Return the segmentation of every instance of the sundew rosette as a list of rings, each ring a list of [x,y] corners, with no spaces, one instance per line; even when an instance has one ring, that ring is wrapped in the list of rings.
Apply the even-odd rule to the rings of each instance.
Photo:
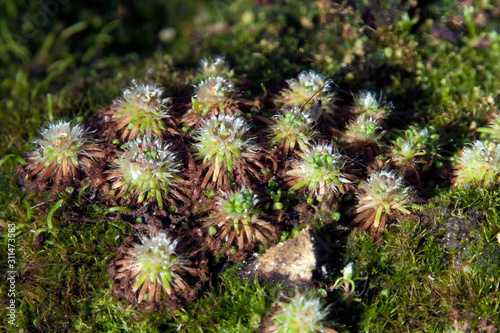
[[[289,87],[282,92],[282,97],[277,101],[284,103],[286,107],[301,106],[307,109],[311,108],[319,101],[321,101],[321,108],[328,113],[333,114],[335,105],[334,104],[337,99],[336,93],[331,91],[331,87],[325,76],[312,70],[301,72],[297,78],[290,79],[286,81]]]
[[[293,169],[288,171],[286,181],[291,190],[294,191],[305,188],[309,197],[314,197],[321,200],[325,196],[330,197],[335,196],[339,193],[344,193],[344,184],[350,183],[349,176],[346,172],[345,168],[347,161],[347,157],[339,153],[337,149],[330,144],[322,143],[311,147],[302,153],[302,158],[293,162]]]
[[[177,248],[179,240],[174,240],[163,232],[160,233],[140,236],[140,242],[133,243],[133,246],[129,247],[124,251],[123,258],[117,260],[115,264],[117,274],[112,277],[116,280],[127,279],[132,286],[132,291],[136,294],[138,304],[146,299],[150,302],[154,301],[159,302],[163,295],[172,295],[182,291],[187,292],[190,288],[185,279],[186,274],[196,274],[197,270],[190,267],[191,262],[186,253],[179,253]]]
[[[384,229],[386,223],[387,217],[398,212],[409,214],[409,212],[405,205],[409,201],[410,192],[409,187],[404,186],[404,179],[393,171],[379,171],[369,177],[366,183],[361,186],[361,190],[365,192],[359,196],[359,201],[355,210],[356,217],[355,217],[352,224],[361,224],[365,230],[372,229],[376,234],[381,234]]]
[[[187,201],[187,198],[181,193],[184,181],[178,174],[181,172],[182,164],[175,153],[171,150],[171,145],[166,143],[161,139],[139,138],[128,143],[122,155],[112,164],[112,168],[109,172],[108,178],[112,183],[112,189],[117,191],[117,196],[126,199],[139,203],[151,201],[156,201],[161,208],[165,197],[173,206],[175,202],[170,195],[182,201]]]
[[[363,90],[353,95],[354,99],[354,112],[363,115],[367,117],[372,117],[376,119],[381,119],[385,117],[390,110],[391,104],[384,101],[381,94],[366,90]]]
[[[351,152],[356,157],[360,159],[372,160],[379,151],[379,141],[383,134],[382,128],[378,119],[362,114],[349,122],[344,133],[343,140],[349,144],[345,147],[346,151]]]
[[[53,181],[57,184],[79,179],[79,172],[82,167],[89,168],[93,163],[93,159],[104,157],[104,153],[93,143],[88,131],[80,124],[73,125],[68,121],[59,121],[49,125],[41,131],[41,137],[35,140],[36,148],[26,155],[29,163],[28,169],[31,176],[35,176],[39,182],[44,182]]]
[[[171,98],[161,98],[165,90],[152,83],[138,83],[134,80],[132,80],[133,87],[125,88],[121,97],[114,100],[111,107],[113,112],[112,117],[117,125],[116,130],[117,132],[121,131],[121,140],[132,140],[139,136],[144,136],[150,138],[163,136],[167,129],[164,121],[169,117],[168,112],[172,103]]]
[[[196,113],[203,116],[210,114],[227,113],[233,113],[232,107],[234,107],[236,103],[234,99],[237,95],[237,91],[235,87],[234,82],[220,75],[213,77],[209,77],[201,81],[199,84],[195,85],[195,90],[192,99],[193,108]]]
[[[312,141],[316,132],[315,129],[317,117],[307,110],[304,110],[296,106],[291,108],[284,108],[280,110],[278,114],[273,117],[274,125],[270,125],[270,131],[274,136],[271,141],[275,145],[279,145],[283,149],[285,156],[287,155],[289,150],[294,150],[297,145],[302,150],[306,150]]]
[[[500,146],[496,143],[489,141],[482,141],[478,140],[461,150],[458,160],[459,164],[456,174],[457,177],[456,182],[461,186],[465,186],[468,184],[477,185],[482,185],[486,186],[498,183],[500,174]]]
[[[344,134],[346,141],[352,144],[355,143],[377,143],[382,135],[381,130],[380,121],[377,119],[370,116],[361,115],[355,119],[350,121],[347,126]]]
[[[234,71],[230,67],[229,63],[225,57],[221,56],[214,57],[210,57],[201,59],[199,68],[197,72],[197,78],[205,79],[211,77],[215,77],[222,76],[220,77],[230,78],[234,75]]]
[[[391,161],[402,170],[402,174],[416,174],[418,177],[418,169],[422,164],[426,168],[430,167],[436,157],[439,157],[439,136],[433,126],[429,126],[421,128],[414,126],[410,126],[403,134],[392,141],[392,156]]]
[[[244,119],[235,115],[223,114],[219,114],[203,121],[199,128],[192,135],[198,142],[193,145],[196,152],[195,155],[198,160],[202,160],[203,165],[208,170],[203,181],[202,187],[205,187],[210,180],[219,187],[224,184],[228,185],[228,179],[229,175],[241,176],[243,183],[249,183],[249,173],[258,178],[260,177],[260,170],[266,169],[258,160],[257,145],[247,136],[249,127]]]
[[[236,241],[240,250],[251,249],[257,241],[264,243],[269,239],[276,236],[276,229],[261,217],[263,213],[258,207],[259,200],[257,194],[252,190],[244,188],[240,191],[235,193],[231,192],[222,192],[224,196],[218,201],[218,205],[219,214],[204,224],[208,228],[215,227],[216,233],[216,237],[226,242],[229,247]]]
[[[284,301],[278,303],[278,306],[276,311],[271,318],[273,325],[264,330],[265,332],[284,333],[308,333],[325,332],[327,329],[325,325],[325,321],[329,311],[329,308],[325,306],[322,300],[317,296],[304,294],[297,292],[296,295]]]

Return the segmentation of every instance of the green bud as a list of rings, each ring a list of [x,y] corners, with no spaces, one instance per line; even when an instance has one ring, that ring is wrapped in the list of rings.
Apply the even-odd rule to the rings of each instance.
[[[212,237],[213,236],[217,233],[217,230],[215,226],[210,226],[209,229],[209,233]]]

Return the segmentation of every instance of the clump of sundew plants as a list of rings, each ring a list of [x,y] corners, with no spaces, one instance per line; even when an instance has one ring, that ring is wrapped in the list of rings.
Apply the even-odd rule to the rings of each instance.
[[[494,5],[483,1],[464,4],[402,2],[350,4],[325,1],[252,2],[236,1],[226,7],[207,2],[183,25],[178,20],[186,14],[174,3],[132,7],[126,3],[111,16],[99,17],[100,8],[80,9],[69,3],[24,44],[21,39],[29,24],[19,29],[18,13],[40,14],[37,7],[11,3],[2,14],[7,22],[1,38],[6,46],[0,53],[3,62],[0,109],[2,140],[0,167],[0,227],[8,231],[14,223],[16,233],[2,232],[1,266],[8,270],[13,251],[16,255],[16,321],[25,331],[234,331],[243,332],[262,331],[268,324],[266,317],[281,290],[287,290],[286,276],[269,283],[261,279],[245,280],[236,271],[283,239],[294,243],[296,231],[306,227],[314,233],[311,256],[317,261],[308,288],[318,292],[329,311],[325,319],[338,331],[369,331],[378,332],[467,330],[493,332],[499,329],[498,296],[499,210],[496,168],[478,173],[485,177],[474,179],[461,157],[482,138],[487,151],[498,145],[496,138],[474,130],[488,125],[485,115],[495,113],[499,90],[497,15]],[[59,183],[55,173],[46,180],[29,172],[41,164],[28,156],[45,153],[33,140],[44,123],[56,124],[59,119],[79,119],[93,148],[77,162],[78,176]],[[158,281],[152,294],[130,281],[132,273],[124,268],[121,280],[113,280],[115,264],[141,243],[141,234],[150,239],[166,235],[176,242],[175,254],[186,260],[171,281],[171,294]],[[228,169],[220,173],[221,184],[214,182],[195,145],[203,141],[200,124],[225,112],[245,118],[247,138],[259,164],[241,164],[238,153],[222,159]],[[179,182],[167,177],[168,192],[150,179],[130,177],[138,183],[124,193],[112,186],[122,178],[108,178],[131,140],[160,140],[178,160],[174,163]],[[241,250],[234,239],[230,245],[210,218],[228,215],[216,204],[244,191],[255,216],[275,232],[263,242],[255,235]],[[385,135],[374,139],[372,157],[340,133],[363,114],[351,96],[360,92],[379,91],[394,102],[392,107],[372,92],[368,99],[377,101],[386,114],[374,131]],[[273,116],[290,106],[319,117],[305,149],[298,144],[283,155],[284,140],[272,141]],[[197,83],[218,75],[237,83],[241,92],[223,112],[216,105],[197,114],[192,101]],[[133,78],[159,92],[146,107],[159,106],[150,120],[129,110],[119,119],[112,102]],[[373,176],[394,168],[415,190],[376,209],[374,201],[363,197]],[[336,279],[347,262],[356,263],[355,299],[345,300]],[[307,152],[320,145],[337,148],[311,160],[310,174],[291,174]],[[352,223],[364,213],[380,218],[379,230]],[[336,180],[325,168],[336,152],[342,157]],[[307,92],[308,99],[286,105],[286,92]],[[314,72],[321,84],[315,90],[305,76]],[[82,9],[81,22],[71,22],[69,12]],[[21,186],[15,183],[13,162],[27,164],[18,168]],[[238,238],[245,226],[233,222],[230,230]],[[490,155],[479,153],[475,163],[495,161]],[[389,139],[398,137],[413,143],[405,146]],[[231,67],[211,56],[226,55]],[[456,156],[457,171],[453,176],[450,156]],[[383,214],[391,227],[380,228]],[[11,236],[15,235],[16,249],[9,249]],[[340,208],[336,214],[324,209],[333,205]],[[9,305],[8,289],[0,292]],[[233,159],[233,174],[229,173],[228,160]],[[0,322],[1,328],[14,329],[9,323]],[[198,66],[204,57],[207,61],[202,72]],[[154,13],[169,13],[159,21]],[[186,197],[177,198],[171,190],[177,190]],[[401,134],[405,128],[415,129],[409,135]],[[189,288],[177,287],[182,279]],[[145,159],[156,157],[153,149]],[[334,100],[333,112],[326,107]]]

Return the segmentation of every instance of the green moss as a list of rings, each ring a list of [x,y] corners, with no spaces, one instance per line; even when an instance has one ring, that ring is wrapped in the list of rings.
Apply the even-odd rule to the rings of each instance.
[[[180,332],[256,332],[262,320],[269,310],[275,298],[276,292],[280,289],[280,285],[268,285],[255,279],[253,280],[245,280],[237,276],[239,265],[237,265],[220,275],[220,284],[209,287],[202,298],[195,304],[191,304],[176,315],[176,324]]]

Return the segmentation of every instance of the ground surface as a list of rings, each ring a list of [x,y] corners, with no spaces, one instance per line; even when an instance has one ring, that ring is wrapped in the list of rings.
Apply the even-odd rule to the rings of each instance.
[[[379,92],[393,105],[384,125],[387,134],[380,139],[380,159],[360,160],[352,166],[352,174],[362,183],[371,168],[390,163],[393,138],[411,125],[434,126],[439,136],[440,169],[426,160],[415,169],[393,167],[406,175],[406,182],[413,186],[408,215],[402,214],[377,238],[351,225],[358,192],[356,180],[339,202],[308,204],[304,198],[286,197],[283,213],[267,207],[266,215],[276,221],[283,241],[309,225],[315,230],[317,266],[311,284],[300,284],[301,290],[316,289],[329,306],[328,325],[340,332],[496,332],[500,323],[499,298],[500,274],[500,205],[497,181],[487,186],[455,186],[454,168],[460,149],[486,134],[479,132],[497,113],[500,79],[499,3],[495,1],[418,1],[409,3],[396,1],[214,1],[208,2],[191,0],[90,4],[82,9],[72,2],[4,2],[0,17],[0,141],[0,222],[2,247],[0,266],[8,282],[1,285],[1,328],[16,330],[9,322],[9,301],[15,300],[15,326],[26,332],[151,332],[172,331],[254,332],[269,324],[269,312],[284,295],[292,295],[296,288],[277,278],[271,282],[242,278],[240,261],[266,249],[258,246],[250,251],[221,254],[222,245],[211,241],[200,222],[215,201],[202,191],[192,192],[198,203],[185,210],[155,210],[122,202],[84,185],[89,178],[98,183],[99,177],[82,178],[82,182],[53,190],[34,187],[20,177],[24,154],[38,148],[32,142],[44,124],[62,119],[84,122],[100,130],[96,115],[135,80],[160,84],[174,100],[174,115],[186,114],[201,58],[224,55],[234,71],[234,80],[244,94],[246,112],[256,106],[260,112],[249,116],[256,139],[264,143],[267,112],[277,112],[272,98],[302,71],[311,69],[334,80],[339,101],[334,126],[319,126],[324,139],[334,140],[343,149],[349,146],[338,139],[352,113],[353,93],[364,89]],[[118,298],[107,269],[123,247],[137,231],[168,227],[175,236],[190,230],[188,242],[208,241],[195,258],[203,273],[191,282],[194,292],[178,302],[156,304],[154,310]],[[349,295],[332,287],[349,261],[355,264],[355,291]],[[289,160],[269,152],[278,164],[277,170],[267,161],[281,185]],[[272,205],[273,184],[262,183],[262,200]],[[189,164],[189,150],[184,150],[184,165],[194,178],[202,172]],[[178,140],[184,144],[192,139],[177,119]],[[103,144],[111,160],[118,148],[107,141]],[[340,215],[325,214],[325,205]]]

